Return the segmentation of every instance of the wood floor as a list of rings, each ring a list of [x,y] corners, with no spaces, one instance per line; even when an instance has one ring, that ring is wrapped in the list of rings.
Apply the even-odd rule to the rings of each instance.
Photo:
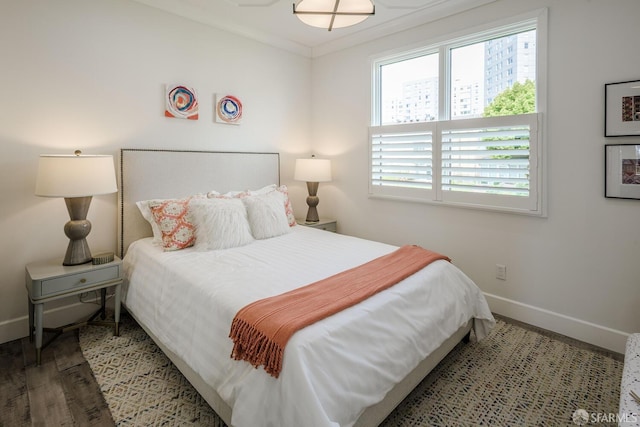
[[[83,356],[79,346],[78,329],[61,335],[42,351],[42,366],[36,366],[34,345],[26,338],[0,344],[0,427],[37,426],[114,426],[115,424],[90,368]]]

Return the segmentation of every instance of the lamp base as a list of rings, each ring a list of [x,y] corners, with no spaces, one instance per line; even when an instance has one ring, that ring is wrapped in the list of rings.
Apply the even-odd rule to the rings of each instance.
[[[305,221],[307,223],[314,223],[319,222],[319,218],[317,210],[318,209],[314,206],[315,207],[309,207]]]
[[[307,187],[309,195],[306,199],[307,205],[309,206],[307,214],[305,221],[311,223],[320,221],[317,210],[317,206],[319,203],[319,198],[316,196],[319,184],[318,182],[307,182]]]
[[[91,223],[86,219],[92,196],[83,197],[65,198],[65,202],[71,219],[65,224],[64,229],[66,236],[70,239],[63,263],[64,266],[70,266],[88,263],[92,261],[90,250],[85,237],[91,232]]]
[[[87,263],[92,262],[92,258],[90,250],[87,242],[84,238],[80,240],[70,240],[67,248],[63,263],[64,266],[70,266],[83,264]]]

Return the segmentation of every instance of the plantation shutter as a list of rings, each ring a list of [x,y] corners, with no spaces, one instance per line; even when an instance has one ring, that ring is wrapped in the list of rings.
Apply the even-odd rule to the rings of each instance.
[[[539,113],[521,115],[466,119],[370,127],[370,195],[392,198],[412,199],[510,211],[534,211],[538,209],[538,153],[539,149],[537,125]]]
[[[440,127],[441,147],[441,176],[440,199],[445,202],[455,202],[461,204],[530,211],[537,209],[537,180],[538,136],[537,127],[538,113],[442,122]]]
[[[433,142],[435,125],[429,124],[421,124],[411,126],[397,125],[376,127],[371,129],[370,186],[370,193],[384,195],[396,195],[400,193],[405,196],[414,196],[422,198],[433,189]]]

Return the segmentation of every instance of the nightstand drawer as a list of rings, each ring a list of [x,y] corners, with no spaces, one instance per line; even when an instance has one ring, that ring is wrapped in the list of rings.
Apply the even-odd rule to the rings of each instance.
[[[120,273],[119,264],[106,268],[81,272],[64,276],[51,278],[39,281],[34,280],[32,284],[33,288],[32,297],[34,299],[75,290],[85,287],[90,287],[96,284],[113,280],[120,279]]]

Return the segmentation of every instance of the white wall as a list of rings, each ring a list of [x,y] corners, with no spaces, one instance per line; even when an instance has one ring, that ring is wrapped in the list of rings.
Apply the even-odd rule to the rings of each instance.
[[[626,333],[640,330],[638,307],[640,303],[640,201],[604,199],[604,143],[640,143],[640,138],[603,138],[604,83],[640,79],[640,56],[638,50],[637,20],[640,15],[640,2],[631,0],[502,0],[479,8],[349,49],[315,59],[313,63],[312,122],[313,147],[316,153],[333,159],[335,181],[320,186],[320,214],[337,217],[340,232],[396,244],[417,243],[451,256],[455,264],[472,277],[487,295],[494,311],[608,348],[623,352]],[[549,7],[548,108],[546,115],[548,159],[548,218],[539,218],[428,205],[369,199],[367,195],[368,148],[367,129],[370,119],[371,57],[385,52],[432,41],[477,25],[544,8]],[[497,263],[507,265],[507,282],[494,278]]]
[[[27,296],[24,283],[24,265],[32,261],[63,256],[68,241],[62,231],[68,216],[63,200],[39,198],[33,195],[39,153],[71,153],[78,148],[89,154],[113,154],[116,159],[120,148],[159,148],[234,151],[275,151],[281,153],[281,181],[288,184],[293,180],[293,158],[310,153],[310,60],[126,0],[28,0],[0,2],[0,80],[2,84],[2,101],[0,105],[0,229],[3,243],[0,248],[0,343],[27,335]],[[116,195],[94,197],[88,216],[94,227],[87,240],[93,252],[116,249]],[[164,118],[164,83],[182,83],[195,87],[200,97],[200,120],[194,121]],[[240,96],[244,106],[244,120],[240,127],[213,123],[213,97],[216,92],[228,92]],[[46,305],[45,324],[49,326],[73,320],[88,310],[86,306],[54,308],[76,303],[76,298]],[[303,205],[306,192],[302,185],[293,184],[294,203]]]

